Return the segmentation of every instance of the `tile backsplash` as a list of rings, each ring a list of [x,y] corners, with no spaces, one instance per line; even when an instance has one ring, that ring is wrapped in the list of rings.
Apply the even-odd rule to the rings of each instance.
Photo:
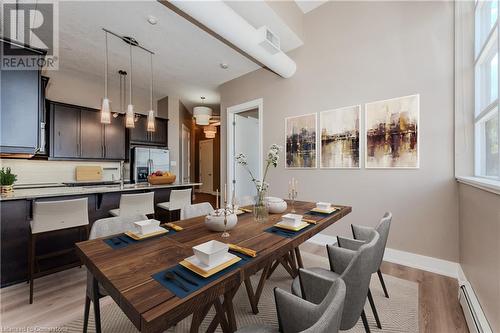
[[[102,162],[58,161],[32,160],[14,159],[0,159],[0,165],[3,167],[10,167],[13,173],[17,174],[17,180],[16,185],[51,183],[59,183],[75,181],[75,167],[83,165],[100,165],[103,169],[103,181],[120,180],[120,162]]]

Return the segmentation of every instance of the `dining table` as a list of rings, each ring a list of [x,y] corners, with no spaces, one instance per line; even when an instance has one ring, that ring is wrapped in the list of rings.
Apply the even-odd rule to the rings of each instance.
[[[266,222],[257,222],[251,212],[251,207],[238,217],[237,225],[229,231],[230,237],[221,238],[221,232],[210,231],[204,224],[205,216],[176,221],[174,226],[180,226],[182,230],[171,229],[164,235],[134,242],[123,247],[113,247],[108,237],[84,241],[76,244],[77,252],[92,277],[94,289],[100,285],[119,307],[138,330],[142,332],[162,332],[192,314],[190,332],[198,332],[201,324],[213,306],[215,310],[215,314],[206,331],[213,332],[220,326],[222,332],[233,332],[237,330],[233,299],[237,290],[244,284],[253,313],[258,313],[258,303],[265,284],[276,268],[281,264],[292,277],[298,276],[298,269],[303,267],[299,245],[327,228],[351,212],[351,206],[335,205],[336,210],[329,214],[317,214],[310,211],[317,206],[314,202],[294,201],[295,214],[303,215],[309,226],[299,232],[292,233],[276,231],[274,225],[281,220],[281,216],[291,211],[291,204],[288,200],[288,209],[281,214],[270,214]],[[252,257],[239,254],[242,259],[236,266],[227,268],[205,281],[194,273],[190,276],[196,281],[203,281],[191,292],[185,293],[181,290],[166,287],[161,278],[166,270],[177,267],[182,260],[193,255],[193,247],[211,240],[215,240],[253,250],[257,253]],[[252,284],[250,277],[262,271],[256,285]],[[189,282],[183,281],[183,285],[191,286]]]

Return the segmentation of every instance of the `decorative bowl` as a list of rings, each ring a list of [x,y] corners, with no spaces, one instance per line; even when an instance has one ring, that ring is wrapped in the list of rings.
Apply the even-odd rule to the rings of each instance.
[[[176,179],[176,175],[174,174],[165,174],[161,176],[149,175],[147,179],[148,179],[148,182],[152,185],[157,185],[170,184],[174,183]]]
[[[210,265],[223,259],[228,251],[229,248],[227,244],[214,240],[212,240],[193,247],[194,253],[199,260],[206,265]]]
[[[275,214],[282,213],[287,210],[287,204],[283,199],[275,197],[266,197],[265,199],[267,210],[268,208],[269,213]]]
[[[224,227],[224,215],[222,210],[213,212],[212,214],[206,216],[205,220],[205,224],[208,229],[214,231],[221,232],[225,230],[230,230],[236,226],[237,222],[237,218],[236,214],[232,213],[227,215],[227,225],[228,226]]]
[[[292,227],[296,227],[302,224],[302,215],[294,214],[289,213],[282,216],[282,223]]]
[[[320,209],[321,210],[329,210],[331,207],[331,203],[325,202],[317,202],[316,204],[316,208]]]

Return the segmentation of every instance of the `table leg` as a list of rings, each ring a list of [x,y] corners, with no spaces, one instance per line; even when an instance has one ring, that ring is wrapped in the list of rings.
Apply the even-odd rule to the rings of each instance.
[[[295,278],[296,276],[296,275],[292,268],[290,267],[286,257],[286,255],[283,257],[278,259],[281,265],[285,268],[292,278]]]
[[[252,310],[252,311],[254,314],[258,314],[259,311],[257,306],[254,301],[254,294],[253,287],[251,283],[250,278],[246,278],[244,282],[249,300]]]
[[[297,267],[295,259],[294,250],[291,250],[288,255],[287,258],[288,256],[290,266],[295,273],[295,274],[299,274],[298,273]]]
[[[276,260],[269,271],[267,275],[267,279],[269,279],[275,270],[279,265],[280,264],[278,260]]]
[[[236,317],[235,317],[233,301],[234,296],[239,288],[240,287],[238,287],[224,294],[224,301],[223,305],[227,314],[228,324],[229,328],[232,332],[236,331],[237,327],[236,322]]]
[[[199,329],[199,327],[203,321],[211,307],[211,303],[210,305],[207,305],[200,310],[193,313],[192,321],[191,322],[190,333],[198,333]]]
[[[250,278],[245,279],[245,284],[250,303],[254,314],[258,314],[259,313],[258,306],[259,301],[263,290],[263,288],[267,279],[269,271],[270,271],[272,263],[270,263],[265,266],[263,270],[256,290],[254,294],[253,289],[250,279]]]
[[[304,268],[302,259],[301,254],[299,247],[296,247],[295,249],[295,253],[299,269],[300,268]]]
[[[227,320],[226,315],[224,308],[221,303],[219,298],[217,298],[214,303],[214,304],[216,311],[216,315],[218,318],[219,323],[223,332],[226,333],[231,333]]]
[[[92,288],[93,298],[94,316],[96,333],[101,333],[100,309],[99,290],[99,285],[97,280],[93,276]]]

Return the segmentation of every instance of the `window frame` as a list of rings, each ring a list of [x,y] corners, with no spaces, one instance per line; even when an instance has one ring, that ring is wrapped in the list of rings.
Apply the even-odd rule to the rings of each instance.
[[[474,35],[474,110],[474,136],[475,140],[474,159],[474,176],[495,180],[500,180],[500,142],[498,142],[498,166],[497,174],[493,175],[486,175],[486,155],[485,134],[484,127],[486,122],[497,115],[498,120],[497,125],[497,133],[500,133],[500,110],[499,106],[500,92],[500,84],[497,83],[498,92],[496,98],[492,101],[488,101],[488,105],[483,105],[486,99],[484,98],[486,91],[491,91],[491,86],[492,82],[488,82],[487,76],[480,73],[483,68],[482,66],[489,57],[489,53],[495,55],[495,51],[490,48],[494,48],[496,42],[496,53],[498,58],[500,44],[499,20],[500,12],[500,6],[497,5],[496,20],[480,46],[482,35],[475,30]],[[483,22],[477,22],[477,19],[485,18],[478,13],[489,0],[479,0],[475,2],[474,15],[474,30],[481,26],[485,27]],[[497,64],[497,71],[500,72],[500,68]],[[500,73],[497,73],[497,78],[500,78]],[[500,135],[498,135],[498,141],[500,141]]]

